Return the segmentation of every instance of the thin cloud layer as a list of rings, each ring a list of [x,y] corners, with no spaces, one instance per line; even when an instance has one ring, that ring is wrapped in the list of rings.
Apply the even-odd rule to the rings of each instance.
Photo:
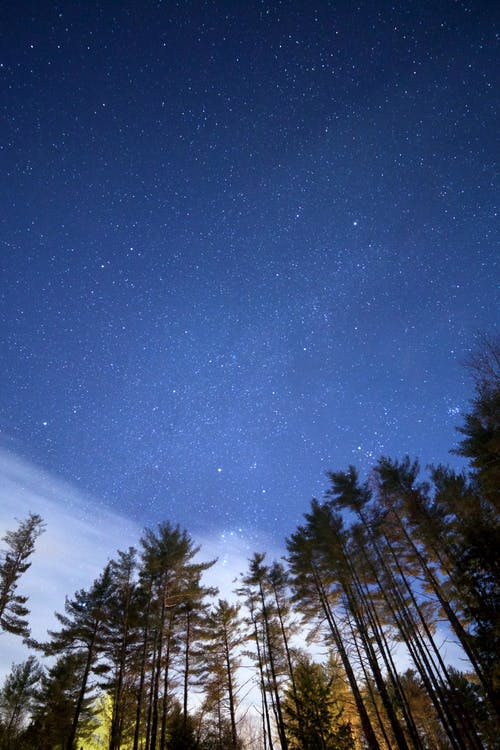
[[[29,597],[30,622],[33,638],[45,639],[47,628],[55,626],[54,612],[63,610],[66,595],[88,585],[100,572],[107,559],[114,554],[115,550],[136,543],[140,529],[130,521],[102,507],[95,501],[69,485],[43,471],[20,457],[2,450],[0,454],[0,530],[2,538],[6,531],[17,527],[18,523],[31,512],[37,513],[45,520],[46,530],[37,541],[30,568],[20,580],[18,592]],[[10,670],[11,663],[25,658],[26,650],[20,639],[4,633],[0,637],[0,675]]]
[[[37,513],[45,520],[46,530],[37,541],[30,568],[20,580],[18,592],[29,597],[31,636],[42,640],[46,638],[47,629],[58,625],[53,612],[63,610],[65,598],[81,588],[86,588],[99,575],[107,561],[115,555],[116,550],[138,545],[143,529],[139,525],[116,513],[112,512],[93,498],[13,453],[0,449],[0,536],[17,527],[18,523],[31,512]],[[205,574],[205,584],[219,588],[219,597],[232,598],[236,576],[247,569],[248,559],[255,549],[270,549],[269,540],[259,539],[243,528],[222,530],[212,537],[193,536],[195,544],[200,545],[199,559],[205,561],[217,558],[215,565]],[[22,661],[28,653],[20,638],[2,632],[0,636],[0,681],[10,669],[12,663]],[[157,521],[175,520],[163,518]]]

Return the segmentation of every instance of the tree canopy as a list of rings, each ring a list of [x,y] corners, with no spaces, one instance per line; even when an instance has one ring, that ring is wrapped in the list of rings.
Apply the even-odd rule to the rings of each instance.
[[[75,593],[56,616],[59,627],[49,632],[47,641],[30,645],[51,660],[41,665],[33,656],[14,666],[0,691],[0,749],[89,750],[102,746],[103,736],[109,750],[168,750],[175,748],[207,750],[363,750],[431,750],[492,750],[498,747],[497,727],[500,711],[499,520],[500,388],[498,349],[491,343],[473,361],[477,392],[460,430],[462,438],[456,452],[470,460],[468,471],[457,472],[437,463],[423,474],[416,458],[382,456],[364,477],[354,466],[328,472],[324,498],[312,500],[301,524],[286,540],[286,555],[279,561],[268,560],[265,552],[255,552],[237,581],[234,601],[218,598],[217,590],[205,584],[205,575],[216,561],[200,562],[200,549],[186,531],[168,521],[144,532],[136,548],[119,551],[90,586]],[[28,568],[35,541],[43,529],[42,519],[33,513],[14,531],[6,532],[0,566],[0,623],[3,629],[26,638],[29,633],[27,599],[16,591],[19,579]],[[451,639],[461,651],[460,667],[447,661],[443,643]]]

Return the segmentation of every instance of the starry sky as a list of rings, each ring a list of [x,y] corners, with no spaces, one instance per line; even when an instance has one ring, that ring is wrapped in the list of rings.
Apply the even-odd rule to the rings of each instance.
[[[365,472],[381,454],[461,464],[449,454],[473,388],[462,363],[481,332],[495,333],[498,316],[497,142],[499,18],[493,3],[455,0],[328,2],[191,1],[51,2],[6,3],[1,13],[0,310],[2,381],[0,388],[0,447],[95,498],[102,507],[144,525],[168,519],[196,534],[270,533],[282,538],[293,531],[313,495],[323,496],[327,469],[342,469],[352,462]]]

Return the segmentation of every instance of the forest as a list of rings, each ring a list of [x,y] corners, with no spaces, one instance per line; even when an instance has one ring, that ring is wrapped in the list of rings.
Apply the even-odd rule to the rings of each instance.
[[[237,581],[232,601],[218,598],[218,591],[204,584],[204,574],[216,561],[200,562],[200,551],[187,531],[167,521],[145,530],[136,548],[119,551],[89,587],[68,596],[45,643],[30,638],[29,601],[18,590],[44,528],[43,518],[33,513],[4,535],[0,564],[0,628],[24,639],[31,649],[27,660],[13,666],[0,691],[0,747],[4,750],[69,750],[103,748],[110,750],[375,750],[488,750],[500,747],[498,728],[500,708],[499,609],[500,347],[490,342],[470,362],[476,390],[454,451],[467,459],[467,469],[459,473],[442,464],[423,468],[411,458],[380,458],[366,477],[353,467],[329,472],[324,498],[313,499],[302,523],[286,541],[286,555],[279,561],[268,560],[264,552],[256,552]],[[461,658],[447,664],[444,642],[453,643]]]

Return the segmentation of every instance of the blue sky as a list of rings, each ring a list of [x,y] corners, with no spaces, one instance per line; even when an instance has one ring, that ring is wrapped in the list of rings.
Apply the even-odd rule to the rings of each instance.
[[[312,496],[321,497],[326,487],[325,472],[356,464],[364,475],[380,455],[420,457],[423,467],[432,461],[464,466],[450,451],[473,390],[461,363],[475,346],[478,333],[495,334],[498,323],[497,45],[497,22],[488,3],[267,2],[223,2],[37,3],[5,8],[0,74],[3,86],[0,199],[0,340],[1,346],[0,447],[24,468],[34,465],[70,491],[46,507],[54,527],[69,539],[76,519],[90,530],[97,512],[139,529],[166,520],[181,524],[197,539],[243,538],[255,550],[269,537],[277,548],[297,526]],[[88,537],[96,551],[86,559],[104,560],[117,547],[112,535]],[[10,529],[19,500],[16,493],[1,511]]]

